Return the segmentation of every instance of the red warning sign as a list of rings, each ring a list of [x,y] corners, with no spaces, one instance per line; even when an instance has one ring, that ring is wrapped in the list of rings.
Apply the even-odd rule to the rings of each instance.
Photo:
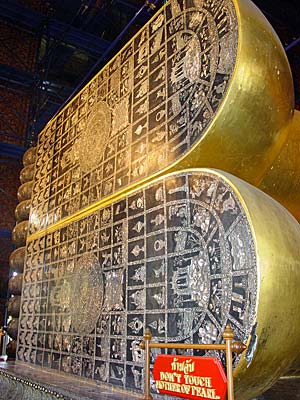
[[[153,372],[153,376],[155,380],[156,387],[161,394],[166,394],[189,399],[212,399],[225,400],[227,385],[227,379],[221,362],[215,357],[193,357],[166,355],[158,355],[155,361]]]

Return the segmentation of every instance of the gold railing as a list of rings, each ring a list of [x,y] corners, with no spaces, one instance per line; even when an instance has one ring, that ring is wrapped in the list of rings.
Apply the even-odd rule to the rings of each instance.
[[[150,350],[155,348],[164,349],[181,349],[204,350],[218,350],[225,351],[226,357],[227,390],[227,400],[234,400],[233,379],[232,357],[232,353],[240,354],[247,348],[242,342],[234,341],[234,333],[229,325],[227,325],[225,330],[222,335],[225,342],[224,344],[198,344],[166,343],[151,343],[152,336],[150,328],[146,328],[143,340],[140,345],[141,349],[145,350],[145,384],[144,388],[145,394],[142,400],[152,400],[152,396],[150,392]]]

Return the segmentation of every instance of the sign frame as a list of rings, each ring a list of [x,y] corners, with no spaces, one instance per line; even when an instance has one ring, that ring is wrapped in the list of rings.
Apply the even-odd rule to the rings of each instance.
[[[241,342],[233,341],[234,337],[234,333],[229,324],[227,325],[223,333],[224,344],[197,344],[175,343],[155,343],[151,342],[152,338],[152,334],[149,327],[146,328],[143,340],[140,345],[141,349],[145,350],[145,390],[143,400],[152,400],[153,398],[150,391],[150,352],[152,348],[163,349],[182,349],[205,350],[218,350],[225,351],[226,359],[227,383],[227,400],[234,400],[233,376],[232,357],[232,353],[240,354],[248,347]]]

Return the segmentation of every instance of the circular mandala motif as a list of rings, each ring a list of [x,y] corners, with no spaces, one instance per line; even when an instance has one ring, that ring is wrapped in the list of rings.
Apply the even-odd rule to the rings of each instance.
[[[72,326],[77,333],[86,334],[90,333],[95,327],[98,318],[101,312],[103,300],[103,278],[99,262],[95,255],[91,254],[85,254],[75,262],[74,274],[72,277],[70,282],[71,288],[70,309],[71,313]]]
[[[110,136],[112,123],[112,116],[110,108],[105,102],[99,101],[94,104],[87,118],[86,128],[79,139],[74,146],[75,146],[75,156],[78,160],[80,168],[83,173],[87,173],[98,165],[99,165],[99,161],[103,156],[104,150],[108,142]]]
[[[227,182],[215,175],[203,173],[199,174],[180,174],[172,179],[166,179],[165,186],[171,188],[170,192],[175,192],[184,186],[182,181],[187,179],[186,188],[186,200],[188,205],[174,199],[170,204],[166,202],[169,218],[167,226],[169,240],[167,253],[168,263],[168,277],[166,281],[168,309],[166,311],[166,340],[171,342],[184,341],[195,343],[209,343],[222,341],[222,334],[226,325],[230,324],[234,331],[236,340],[247,341],[254,323],[257,291],[257,271],[255,247],[251,230],[246,214],[234,190]],[[167,189],[164,197],[168,197]],[[147,313],[151,313],[151,309],[147,309]],[[151,327],[157,328],[154,323]]]
[[[172,61],[169,68],[170,80],[170,102],[172,109],[169,121],[170,129],[180,128],[181,132],[186,126],[188,140],[190,145],[200,138],[213,119],[217,110],[221,104],[227,90],[236,59],[237,37],[237,25],[234,7],[231,1],[220,1],[220,7],[216,7],[214,2],[203,2],[195,7],[187,7],[184,13],[179,5],[175,11],[174,6],[169,5],[170,16],[176,19],[171,22],[170,27],[172,41],[173,45],[168,47],[168,55]],[[189,125],[175,118],[183,115],[183,109],[188,117]],[[222,24],[218,23],[221,17]]]

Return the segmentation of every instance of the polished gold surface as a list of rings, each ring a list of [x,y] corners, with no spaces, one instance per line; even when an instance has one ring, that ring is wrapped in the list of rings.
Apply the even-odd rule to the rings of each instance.
[[[18,331],[18,327],[19,319],[17,318],[12,318],[8,324],[7,328],[7,332],[12,339],[15,340],[17,339]]]
[[[37,152],[38,156],[30,235],[43,230],[62,221],[66,222],[94,204],[98,207],[105,201],[110,201],[160,174],[194,166],[220,168],[236,175],[254,184],[258,184],[283,145],[288,134],[287,128],[292,117],[294,104],[292,78],[285,53],[272,28],[257,8],[248,0],[233,1],[223,0],[224,8],[220,15],[208,15],[208,33],[202,42],[193,39],[184,54],[184,33],[174,33],[178,27],[173,29],[174,41],[179,47],[178,60],[173,60],[174,54],[169,50],[168,61],[157,65],[157,70],[167,75],[160,91],[153,89],[153,94],[161,95],[166,89],[173,94],[165,99],[166,107],[156,118],[160,119],[167,110],[170,115],[164,124],[151,121],[159,106],[149,98],[149,107],[145,112],[147,123],[140,116],[133,124],[128,113],[127,94],[111,97],[119,87],[121,59],[134,48],[137,53],[132,62],[139,56],[147,59],[152,57],[152,41],[147,41],[144,33],[145,55],[137,45],[144,35],[140,32],[87,86],[61,113],[50,122],[41,134]],[[213,64],[221,61],[214,74],[223,76],[224,82],[219,87],[209,73],[208,78],[212,92],[207,95],[200,89],[205,84],[199,77],[206,69],[197,69],[197,64],[190,63],[191,54],[199,54],[199,48],[212,42],[218,31],[219,49],[204,54]],[[135,75],[141,72],[136,68],[133,73],[130,61],[128,66],[122,65],[121,71],[126,70],[135,101],[132,106],[136,111],[147,91],[145,87],[152,82],[148,73],[144,86],[132,86],[132,80],[140,82]],[[166,5],[166,17],[175,25],[176,16],[185,14],[176,2]],[[222,26],[214,21],[222,15],[228,36],[222,37]],[[99,120],[104,120],[103,127],[108,143],[103,143]],[[142,29],[157,29],[159,18]],[[185,103],[181,105],[180,86],[189,82],[182,90],[182,96],[186,98]],[[193,112],[199,106],[204,113],[193,118]],[[196,6],[193,22],[201,20]],[[208,113],[213,98],[217,103],[216,108]],[[112,74],[112,87],[108,87],[108,74]],[[187,121],[182,114],[185,109],[191,121]],[[179,72],[186,69],[187,79]],[[101,97],[95,96],[100,91]],[[237,55],[235,50],[237,38]],[[172,113],[179,113],[176,117]]]
[[[230,322],[237,339],[246,342],[248,348],[246,354],[236,358],[234,372],[236,400],[249,400],[263,392],[286,371],[297,355],[296,349],[300,340],[300,315],[294,311],[300,308],[300,225],[286,209],[257,188],[227,173],[206,169],[198,169],[166,176],[144,186],[122,199],[55,231],[28,243],[27,264],[24,280],[24,315],[21,320],[24,334],[20,339],[20,361],[29,361],[25,338],[31,335],[26,321],[39,321],[44,326],[46,317],[55,334],[64,330],[78,336],[94,334],[88,320],[89,307],[77,314],[72,306],[74,279],[80,286],[77,297],[82,296],[81,304],[91,304],[91,296],[104,299],[98,323],[95,316],[96,306],[90,311],[98,338],[106,355],[103,359],[107,366],[119,354],[107,339],[119,328],[117,336],[122,344],[121,351],[137,363],[142,362],[133,343],[127,343],[128,332],[136,331],[134,337],[137,342],[148,320],[156,330],[162,329],[161,341],[205,342],[218,341],[223,326]],[[97,257],[102,268],[94,270],[105,275],[104,279],[78,280],[74,271],[80,271],[84,262],[82,255]],[[49,294],[49,303],[45,295],[41,305],[51,307],[53,316],[58,312],[62,319],[52,319],[45,310],[42,314],[30,309],[40,297],[41,291]],[[111,310],[117,310],[121,321],[126,314],[126,324],[111,327],[106,322]],[[155,276],[150,281],[148,274],[161,265],[163,256],[162,266],[168,273],[157,283]],[[166,325],[150,318],[170,318],[169,306],[173,301],[177,314]],[[196,304],[197,310],[184,309],[185,296]],[[36,345],[30,349],[34,362],[39,363]],[[183,309],[189,317],[180,322],[177,318]],[[85,311],[81,326],[77,317]],[[62,371],[73,373],[65,363]],[[49,350],[45,348],[43,353],[48,357]],[[188,274],[189,286],[184,283]],[[109,242],[111,237],[116,238],[114,243]],[[48,260],[42,265],[39,260]],[[57,343],[57,352],[62,350]],[[154,301],[161,302],[159,308]],[[90,282],[95,286],[90,290]]]
[[[300,293],[299,289],[300,281],[300,226],[288,211],[274,200],[245,182],[226,173],[222,173],[222,176],[228,176],[231,183],[239,194],[242,202],[248,211],[256,246],[256,254],[258,265],[258,275],[259,279],[256,317],[252,332],[247,343],[248,349],[246,354],[241,359],[234,372],[236,395],[238,400],[248,400],[260,394],[273,384],[288,368],[297,356],[300,342],[300,314],[294,311],[300,308]]]
[[[21,296],[19,296],[15,295],[9,299],[7,306],[8,315],[14,317],[18,317],[20,312]]]
[[[31,147],[24,153],[23,158],[23,162],[24,166],[29,166],[27,165],[33,164],[35,163],[36,155],[36,147]]]
[[[28,221],[21,221],[23,222],[19,222],[14,228],[12,232],[12,240],[16,247],[20,247],[25,246],[28,232]]]
[[[26,220],[28,221],[29,220],[30,208],[31,201],[29,200],[24,200],[18,204],[15,210],[15,216],[16,222],[20,222]]]
[[[221,105],[226,92],[234,69],[237,49],[238,32],[237,17],[233,2],[229,0],[220,0],[217,7],[213,2],[199,3],[180,3],[176,0],[166,4],[120,52],[103,69],[59,115],[51,121],[39,137],[33,204],[34,211],[30,229],[32,233],[49,226],[104,198],[108,199],[118,193],[138,185],[182,158],[205,133]]]
[[[226,181],[239,198],[248,218],[253,240],[247,249],[237,236],[223,255],[225,265],[228,260],[245,257],[254,248],[252,261],[257,264],[257,276],[249,275],[249,282],[237,282],[247,286],[247,309],[239,305],[224,307],[222,323],[226,323],[224,315],[243,315],[235,327],[237,334],[247,339],[248,351],[236,363],[234,374],[236,399],[248,400],[262,393],[285,371],[296,356],[300,341],[300,303],[300,226],[283,207],[260,191],[230,174],[234,174],[261,188],[281,202],[298,218],[300,213],[299,164],[300,116],[294,110],[293,88],[290,70],[284,51],[273,30],[255,6],[248,0],[221,0],[224,10],[212,16],[213,2],[208,2],[210,9],[205,15],[209,41],[192,39],[189,46],[185,43],[188,24],[203,23],[201,13],[202,1],[195,5],[195,10],[182,10],[182,3],[171,0],[161,12],[162,18],[156,17],[98,74],[64,110],[49,123],[39,138],[34,186],[31,181],[23,184],[18,193],[19,200],[29,199],[33,190],[28,247],[28,263],[24,279],[29,297],[39,296],[52,279],[58,279],[59,290],[52,286],[49,307],[65,310],[72,304],[71,315],[78,334],[91,334],[102,300],[102,294],[95,291],[96,304],[90,327],[86,328],[91,303],[86,299],[92,285],[108,290],[107,279],[111,284],[111,294],[116,290],[118,299],[122,299],[121,274],[106,271],[105,280],[98,277],[99,268],[95,266],[96,276],[81,282],[79,273],[71,283],[61,279],[61,272],[84,269],[87,250],[100,260],[89,264],[105,266],[102,257],[119,263],[118,254],[106,248],[100,250],[100,240],[109,240],[107,231],[100,231],[98,210],[130,196],[163,174],[196,167],[219,168],[227,173],[203,170]],[[207,59],[214,65],[221,61],[217,68],[223,80],[220,86],[210,76],[209,89],[202,91],[208,83],[198,77],[205,74]],[[130,248],[135,239],[131,238],[125,244],[136,257],[145,250],[142,243]],[[14,236],[21,246],[26,238],[25,229],[15,228]],[[159,71],[165,74],[164,82],[150,87]],[[25,166],[34,163],[34,149],[24,157]],[[74,303],[70,288],[78,286],[81,297]],[[138,74],[143,74],[143,63],[154,68],[146,73],[147,78],[138,79]],[[206,56],[197,63],[189,63],[193,57],[201,54],[201,46]],[[223,16],[229,40],[221,36]],[[152,67],[156,50],[163,62]],[[202,116],[191,117],[197,108],[205,110]],[[127,299],[129,304],[136,283],[132,283]],[[164,239],[155,237],[154,242],[158,250]],[[228,280],[239,275],[233,268],[228,274]],[[97,228],[84,228],[98,218]],[[106,294],[105,301],[114,306],[113,297]],[[221,292],[224,297],[232,289],[230,285]],[[65,320],[66,331],[70,328],[71,318]],[[44,275],[49,274],[50,278],[37,285]],[[181,238],[179,233],[175,240],[168,242],[168,247]],[[224,208],[233,206],[230,196]],[[109,229],[112,235],[117,225],[116,221]],[[142,228],[139,220],[134,228],[139,232]],[[159,52],[163,40],[166,54]],[[61,367],[70,372],[68,361]],[[213,97],[218,105],[211,109]],[[150,241],[151,234],[140,240]],[[241,298],[241,293],[235,293],[235,299]],[[131,203],[137,209],[137,199]],[[165,104],[159,99],[165,95]],[[113,208],[116,219],[118,209]],[[144,111],[145,116],[135,116]],[[52,266],[51,260],[59,260]],[[181,105],[181,94],[185,99]],[[44,260],[48,269],[44,271]],[[208,55],[205,49],[212,49]]]
[[[9,281],[8,288],[11,294],[16,295],[20,295],[22,290],[23,276],[23,274],[19,274],[16,276],[11,277]]]
[[[10,255],[9,260],[9,264],[11,269],[16,272],[22,272],[24,268],[24,265],[26,248],[24,245],[24,247],[20,247],[13,251]]]
[[[20,175],[20,180],[22,184],[30,181],[33,180],[34,174],[34,164],[31,164],[26,166],[21,170]]]
[[[172,169],[186,168],[194,166],[219,168],[229,172],[253,184],[257,184],[264,173],[280,150],[287,136],[287,128],[293,115],[294,107],[293,87],[290,69],[285,53],[279,40],[274,31],[261,13],[253,3],[247,0],[235,0],[235,6],[237,11],[239,31],[237,60],[229,89],[223,103],[213,121],[200,141],[188,155],[178,164],[174,165]]]
[[[289,135],[286,142],[277,158],[274,161],[259,185],[259,188],[273,197],[283,205],[299,220],[300,218],[300,111],[295,111],[294,117],[289,127]]]
[[[17,195],[19,202],[21,202],[25,200],[29,200],[31,198],[33,186],[33,184],[32,180],[21,185],[18,190]]]

